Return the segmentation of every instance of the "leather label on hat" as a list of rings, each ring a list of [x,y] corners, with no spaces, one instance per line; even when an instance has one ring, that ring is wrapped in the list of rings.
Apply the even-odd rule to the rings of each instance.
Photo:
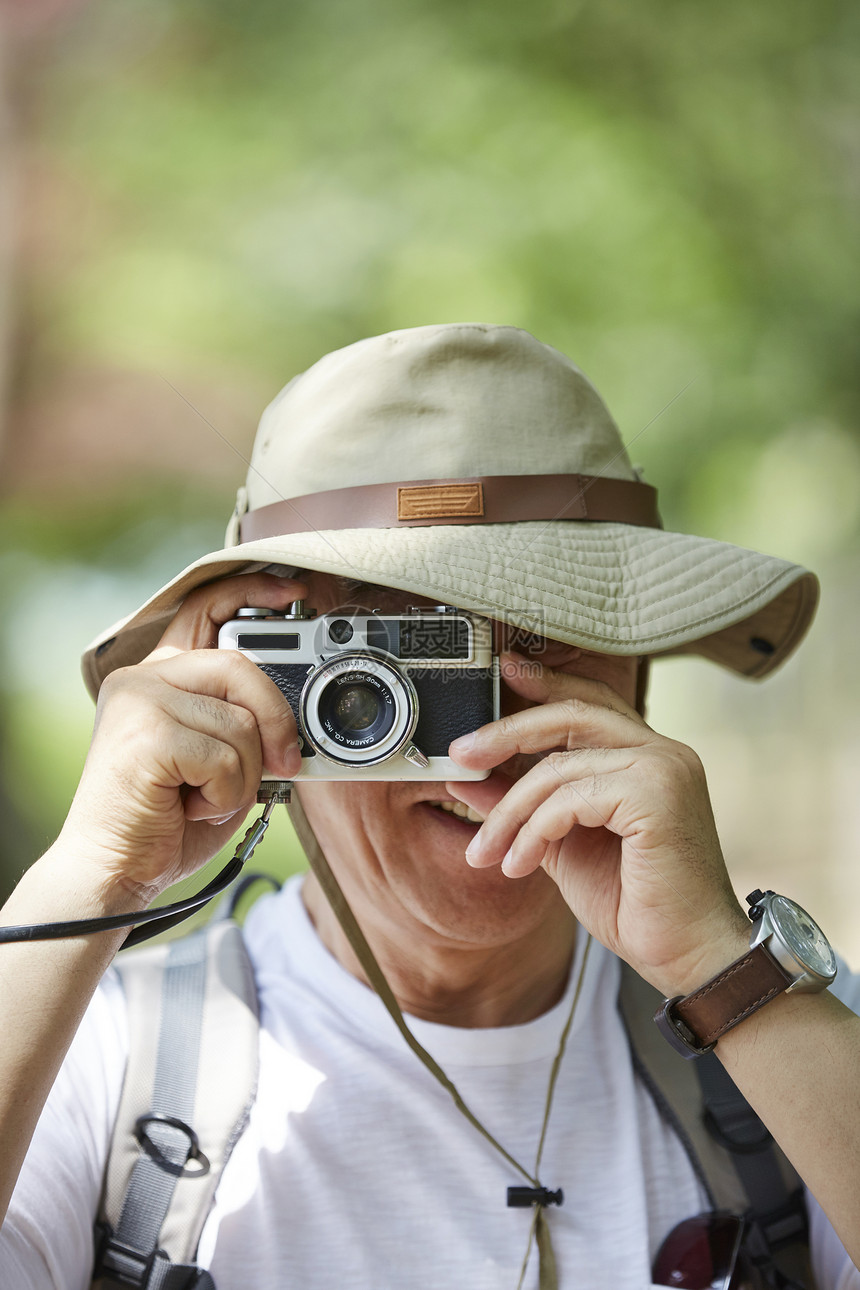
[[[481,482],[471,482],[403,487],[397,487],[397,518],[401,521],[467,517],[482,517],[484,513],[483,488]]]

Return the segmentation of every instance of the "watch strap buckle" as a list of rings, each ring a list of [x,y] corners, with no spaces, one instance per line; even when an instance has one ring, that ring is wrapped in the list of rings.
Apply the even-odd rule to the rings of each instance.
[[[686,996],[678,995],[671,999],[667,999],[654,1015],[654,1021],[659,1031],[676,1052],[689,1061],[714,1051],[715,1043],[700,1045],[692,1031],[681,1018],[673,1013],[673,1008]]]

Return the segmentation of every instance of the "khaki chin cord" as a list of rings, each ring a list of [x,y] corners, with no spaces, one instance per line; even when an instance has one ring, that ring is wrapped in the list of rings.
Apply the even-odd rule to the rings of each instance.
[[[451,1096],[457,1109],[490,1144],[531,1185],[527,1188],[518,1187],[508,1188],[508,1205],[514,1207],[534,1206],[534,1214],[520,1276],[516,1290],[522,1290],[533,1245],[537,1243],[539,1262],[539,1290],[558,1290],[557,1271],[545,1209],[548,1204],[561,1204],[562,1191],[552,1192],[541,1184],[538,1176],[556,1083],[583,983],[591,942],[590,934],[586,941],[569,1013],[564,1025],[548,1083],[543,1120],[533,1169],[531,1173],[510,1154],[483,1125],[467,1105],[451,1080],[410,1031],[392,991],[368,944],[318,843],[294,791],[289,809],[291,820],[314,873],[370,984],[378,995],[410,1048]]]

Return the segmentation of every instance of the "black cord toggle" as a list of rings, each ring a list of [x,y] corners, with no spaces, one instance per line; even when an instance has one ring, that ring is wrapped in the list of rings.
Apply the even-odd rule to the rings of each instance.
[[[537,1187],[517,1186],[507,1187],[507,1206],[520,1208],[536,1205],[544,1207],[552,1204],[562,1206],[564,1198],[563,1190],[560,1188],[554,1191],[542,1186]]]

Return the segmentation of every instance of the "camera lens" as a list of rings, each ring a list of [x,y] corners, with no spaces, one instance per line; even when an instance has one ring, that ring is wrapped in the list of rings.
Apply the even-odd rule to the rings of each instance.
[[[365,686],[352,685],[341,691],[333,707],[333,717],[344,731],[356,732],[368,729],[378,717],[380,708],[378,698],[370,693]]]
[[[307,674],[299,701],[300,724],[309,744],[319,754],[342,767],[356,768],[371,767],[395,757],[413,733],[418,717],[418,700],[412,680],[389,660],[374,652],[346,650],[322,661]]]
[[[366,749],[380,742],[392,730],[397,712],[393,694],[383,680],[373,674],[350,672],[329,682],[319,699],[318,716],[324,731],[342,748]]]
[[[344,644],[348,642],[352,639],[354,633],[352,625],[346,619],[336,619],[329,626],[329,638],[336,644]]]

